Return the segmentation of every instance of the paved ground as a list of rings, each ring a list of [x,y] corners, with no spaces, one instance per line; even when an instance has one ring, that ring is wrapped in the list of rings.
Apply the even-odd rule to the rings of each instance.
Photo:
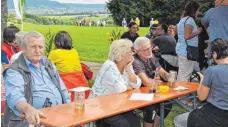
[[[81,61],[84,63],[88,66],[90,67],[90,68],[93,72],[93,78],[95,81],[96,76],[100,69],[102,65],[102,63],[97,63],[93,62]]]

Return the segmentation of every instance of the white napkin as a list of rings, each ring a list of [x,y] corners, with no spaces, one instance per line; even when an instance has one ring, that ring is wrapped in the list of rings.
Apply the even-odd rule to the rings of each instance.
[[[173,89],[176,91],[183,91],[189,89],[183,86],[179,86]]]
[[[132,94],[129,100],[139,100],[148,101],[152,101],[154,96],[154,94],[150,94],[136,93],[132,93]]]

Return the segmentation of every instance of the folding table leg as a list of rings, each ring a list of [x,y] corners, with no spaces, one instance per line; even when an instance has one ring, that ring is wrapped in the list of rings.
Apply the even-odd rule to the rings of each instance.
[[[194,100],[193,109],[197,108],[196,107],[197,99],[196,93],[194,93],[193,96],[194,96]]]
[[[160,104],[160,127],[164,127],[164,102],[163,102],[161,103]]]

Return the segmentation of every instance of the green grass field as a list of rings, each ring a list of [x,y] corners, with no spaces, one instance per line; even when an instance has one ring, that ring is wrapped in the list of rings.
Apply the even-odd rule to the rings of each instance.
[[[107,59],[108,51],[109,45],[110,47],[110,43],[108,40],[107,33],[111,33],[111,31],[116,28],[114,27],[93,27],[81,26],[53,25],[42,25],[30,24],[26,23],[25,25],[24,23],[24,31],[32,31],[34,30],[40,32],[44,34],[48,32],[50,28],[50,32],[56,33],[59,31],[64,30],[70,33],[70,34],[72,38],[74,47],[78,52],[80,56],[80,59],[83,61],[103,62]],[[148,31],[148,28],[144,27],[146,28],[140,28],[139,32],[140,36],[145,36]],[[20,28],[20,24],[18,27]]]

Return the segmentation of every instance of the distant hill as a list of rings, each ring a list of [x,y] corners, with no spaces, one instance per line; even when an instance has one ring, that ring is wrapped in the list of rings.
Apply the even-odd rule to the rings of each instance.
[[[55,1],[43,0],[26,0],[26,6],[27,10],[29,8],[53,8],[57,9],[60,8],[77,9],[91,9],[89,8],[94,9],[94,8],[97,9],[103,9],[105,8],[105,4],[81,4],[65,3],[60,3]],[[13,0],[8,0],[8,9],[14,9]]]

